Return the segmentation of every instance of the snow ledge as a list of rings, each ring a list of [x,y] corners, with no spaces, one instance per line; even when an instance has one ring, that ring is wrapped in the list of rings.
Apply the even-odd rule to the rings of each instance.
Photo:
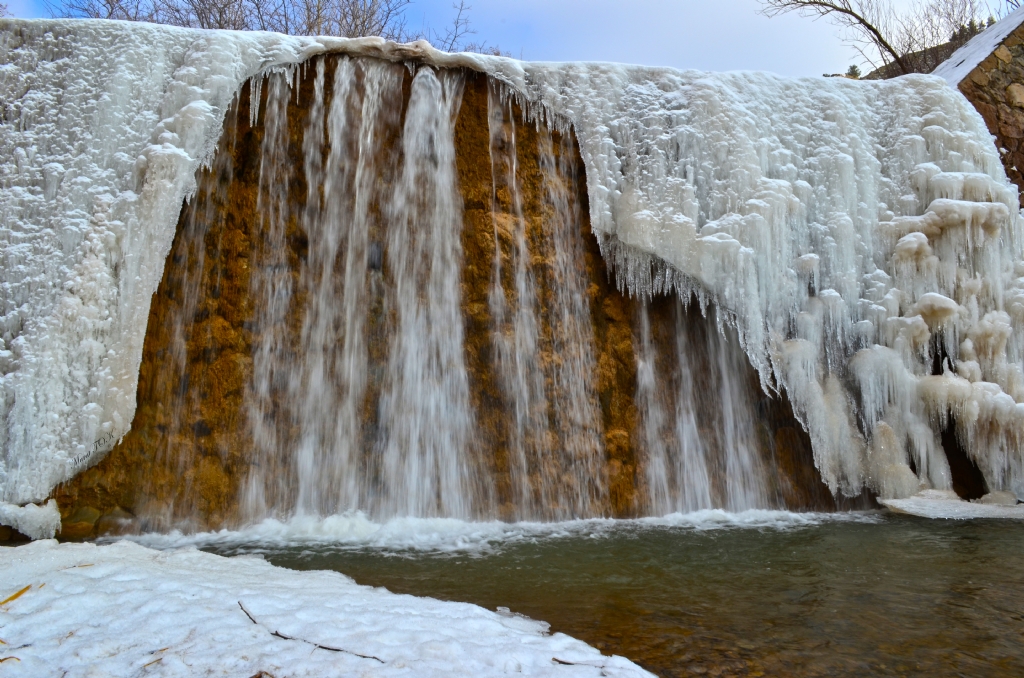
[[[0,548],[0,601],[22,592],[4,605],[4,644],[0,654],[20,660],[4,662],[5,676],[78,675],[86,666],[91,674],[181,676],[216,674],[312,676],[364,675],[371,676],[486,676],[516,673],[533,676],[586,676],[647,677],[652,675],[622,657],[606,657],[592,647],[561,633],[547,634],[548,624],[510,613],[500,614],[477,606],[390,593],[384,589],[360,586],[335,572],[297,572],[275,567],[255,557],[227,558],[191,549],[160,552],[127,541],[111,545],[61,544],[49,539],[14,548]]]

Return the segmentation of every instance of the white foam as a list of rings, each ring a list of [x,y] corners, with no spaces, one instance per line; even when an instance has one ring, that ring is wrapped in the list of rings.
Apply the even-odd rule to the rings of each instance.
[[[801,513],[755,509],[735,513],[715,509],[628,520],[618,519],[594,519],[553,522],[524,522],[508,523],[497,521],[478,522],[436,518],[398,518],[376,523],[361,513],[325,517],[300,516],[284,521],[270,519],[244,529],[188,534],[178,531],[144,534],[127,538],[150,547],[164,549],[186,547],[255,550],[305,547],[332,550],[373,550],[421,552],[486,552],[518,544],[583,537],[598,538],[651,529],[702,531],[730,529],[785,530],[811,527],[830,522],[876,522],[879,514],[871,512],[837,513]]]

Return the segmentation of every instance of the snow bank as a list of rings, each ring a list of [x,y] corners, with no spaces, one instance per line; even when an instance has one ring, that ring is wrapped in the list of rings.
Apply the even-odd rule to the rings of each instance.
[[[351,676],[487,676],[511,673],[538,676],[651,676],[624,658],[604,656],[584,643],[559,633],[548,635],[547,624],[510,613],[492,612],[473,605],[393,594],[383,589],[361,586],[334,572],[296,572],[278,568],[254,557],[226,558],[193,550],[159,552],[128,542],[105,546],[62,544],[49,540],[14,548],[0,548],[0,600],[32,587],[2,607],[4,645],[0,646],[0,659],[18,657],[4,662],[4,676],[89,675],[150,675],[163,676],[226,675]]]
[[[882,82],[784,78],[762,73],[713,74],[597,63],[543,64],[478,55],[440,53],[421,42],[401,46],[378,39],[294,38],[264,33],[208,32],[117,22],[2,21],[0,91],[5,111],[0,133],[2,300],[0,363],[0,501],[15,504],[44,500],[54,485],[99,459],[130,427],[150,297],[157,287],[182,198],[194,188],[194,173],[214,149],[226,107],[245,78],[329,51],[478,69],[505,83],[535,117],[575,129],[586,164],[592,226],[622,287],[640,295],[671,291],[719,304],[767,388],[785,388],[812,439],[816,463],[832,492],[857,494],[865,484],[888,496],[905,496],[922,486],[949,489],[949,472],[937,434],[953,413],[961,436],[993,490],[1011,490],[1023,497],[1024,335],[1012,331],[1024,318],[1024,267],[1017,190],[1009,184],[983,121],[966,100],[937,76],[910,76]]]
[[[953,491],[925,490],[913,496],[904,499],[882,500],[883,505],[896,512],[934,519],[947,519],[960,520],[992,518],[1003,519],[1024,520],[1024,506],[1004,505],[997,503],[987,503],[984,499],[970,502],[962,500]]]
[[[1015,30],[1024,22],[1024,7],[1013,11],[994,25],[977,35],[956,51],[944,62],[932,72],[933,75],[944,78],[954,89]]]

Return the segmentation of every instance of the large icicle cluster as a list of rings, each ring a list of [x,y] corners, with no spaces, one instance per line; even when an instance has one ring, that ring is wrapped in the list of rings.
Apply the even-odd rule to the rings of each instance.
[[[44,499],[54,486],[102,457],[129,428],[134,412],[138,373],[150,301],[160,279],[183,198],[194,189],[195,171],[217,146],[224,112],[244,80],[270,63],[297,62],[324,48],[316,42],[268,34],[207,33],[147,25],[99,21],[0,21],[0,186],[0,509],[0,520],[9,524],[46,525],[18,514],[17,505]],[[48,528],[30,529],[34,536],[50,535],[57,522],[50,519]]]
[[[1017,189],[1009,184],[985,124],[966,99],[937,77],[913,76],[877,83],[811,79],[791,80],[760,73],[713,74],[584,64],[556,68],[528,67],[527,94],[573,119],[587,165],[593,227],[623,287],[642,296],[669,290],[716,303],[730,314],[746,352],[767,387],[784,387],[811,436],[818,468],[832,491],[855,495],[866,485],[885,498],[907,496],[923,488],[949,489],[952,483],[940,436],[952,418],[961,441],[982,470],[991,489],[1024,494],[1021,437],[1024,432],[1024,383],[1021,336],[1011,330],[1024,319],[1024,270]]]
[[[212,155],[227,105],[247,77],[330,51],[483,70],[520,93],[539,116],[572,121],[586,161],[592,224],[622,285],[641,295],[670,290],[717,302],[737,328],[744,347],[767,387],[785,387],[812,436],[818,466],[831,489],[854,494],[866,483],[885,496],[907,495],[920,484],[946,489],[951,481],[938,436],[950,417],[993,488],[1024,493],[1020,448],[1024,419],[1021,337],[1011,331],[1024,312],[1017,191],[1008,184],[985,124],[964,98],[936,77],[916,76],[876,83],[813,79],[792,80],[759,73],[712,74],[603,64],[529,64],[495,57],[441,54],[427,45],[180,29],[113,21],[0,21],[0,181],[1,316],[0,323],[0,502],[14,506],[45,499],[53,487],[103,455],[130,426],[150,299],[157,286],[183,197],[193,190],[195,170]]]

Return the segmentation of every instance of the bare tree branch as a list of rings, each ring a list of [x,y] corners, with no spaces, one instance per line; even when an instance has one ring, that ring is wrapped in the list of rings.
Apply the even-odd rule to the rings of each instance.
[[[901,55],[889,42],[885,35],[886,26],[895,18],[891,3],[885,0],[762,0],[763,6],[762,13],[769,18],[795,11],[802,15],[817,18],[828,17],[843,28],[851,29],[867,37],[879,52],[889,55],[898,65],[903,73],[909,73]]]
[[[985,18],[990,6],[982,0],[918,0],[910,7],[898,12],[892,0],[761,0],[763,14],[772,17],[791,12],[814,18],[826,18],[846,31],[845,41],[855,49],[865,61],[877,69],[884,69],[885,77],[916,72],[930,72],[959,47],[994,21],[994,17]],[[1008,12],[1022,0],[1003,0]]]
[[[468,35],[476,33],[469,28],[468,12],[473,8],[465,4],[465,0],[460,0],[457,4],[453,3],[452,8],[456,11],[456,15],[451,24],[446,30],[443,36],[437,32],[433,32],[433,41],[438,49],[448,52],[467,50],[468,46],[463,44],[464,38]],[[480,52],[484,48],[481,44]]]
[[[410,37],[405,28],[405,10],[413,0],[44,0],[54,16],[148,21],[195,28],[275,31],[289,34],[326,35],[345,37],[380,36],[390,40],[403,41]]]
[[[155,12],[152,3],[147,0],[68,0],[62,4],[55,5],[46,0],[45,4],[52,15],[66,17],[112,19],[132,21],[155,21]]]

